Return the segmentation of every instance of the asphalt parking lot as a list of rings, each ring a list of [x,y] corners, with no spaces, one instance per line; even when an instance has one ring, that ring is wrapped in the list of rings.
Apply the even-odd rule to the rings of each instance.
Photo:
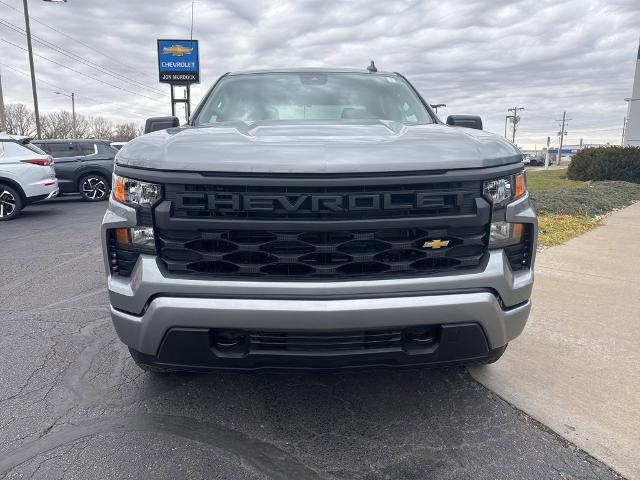
[[[470,377],[464,369],[380,371],[328,374],[269,374],[155,375],[139,371],[116,336],[110,322],[98,230],[106,205],[82,203],[77,196],[67,196],[27,208],[20,218],[0,225],[0,478],[220,478],[497,479],[601,479],[618,477],[608,468],[509,405]]]

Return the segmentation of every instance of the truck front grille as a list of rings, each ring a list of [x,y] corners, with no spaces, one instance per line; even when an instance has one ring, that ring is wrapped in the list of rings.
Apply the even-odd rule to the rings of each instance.
[[[183,230],[157,230],[160,256],[168,271],[183,274],[206,274],[220,277],[275,278],[344,279],[357,277],[380,278],[395,276],[417,276],[478,267],[487,248],[488,236],[486,226],[442,228],[394,228],[374,230],[308,231],[232,230],[187,231]]]
[[[482,179],[469,179],[469,173],[451,174],[434,172],[409,175],[342,177],[327,175],[307,176],[195,176],[192,181],[179,181],[163,185],[163,201],[154,207],[154,220],[159,256],[168,272],[178,275],[197,275],[217,278],[331,281],[355,279],[380,279],[396,277],[415,277],[478,268],[487,250],[491,207],[482,196]]]
[[[200,184],[167,184],[164,189],[165,199],[172,202],[174,218],[276,219],[323,219],[332,220],[454,215],[472,214],[475,210],[475,199],[479,196],[482,187],[480,181],[434,181],[398,184],[371,184],[338,186],[300,185],[222,185]],[[332,208],[336,201],[339,206]]]

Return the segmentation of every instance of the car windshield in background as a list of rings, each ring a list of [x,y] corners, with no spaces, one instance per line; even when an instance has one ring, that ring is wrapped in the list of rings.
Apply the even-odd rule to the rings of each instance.
[[[234,75],[224,78],[212,92],[195,120],[196,126],[227,122],[251,122],[267,120],[354,120],[362,119],[395,121],[407,124],[420,124],[433,123],[433,120],[415,93],[403,79],[394,75],[378,75],[354,73],[325,73],[305,72],[301,73],[267,73]]]

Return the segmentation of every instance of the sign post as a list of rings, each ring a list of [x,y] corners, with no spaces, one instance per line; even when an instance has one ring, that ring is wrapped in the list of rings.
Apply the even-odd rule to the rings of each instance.
[[[181,40],[157,39],[159,78],[160,83],[170,83],[171,95],[171,114],[175,116],[175,105],[178,103],[184,103],[186,107],[186,116],[188,121],[190,114],[190,85],[196,83],[200,83],[199,66],[199,52],[197,40]],[[176,86],[184,86],[186,90],[185,94],[185,98],[176,98],[174,88]]]

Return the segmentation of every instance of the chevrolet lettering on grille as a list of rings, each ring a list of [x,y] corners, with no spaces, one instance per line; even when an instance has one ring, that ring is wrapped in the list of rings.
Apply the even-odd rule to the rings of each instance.
[[[322,213],[357,211],[363,211],[429,209],[435,209],[457,207],[463,200],[464,193],[446,194],[436,194],[432,192],[402,192],[400,193],[385,193],[333,195],[326,194],[278,195],[228,193],[180,193],[175,196],[175,207],[179,209],[196,210],[207,210],[217,212],[258,212],[303,213],[307,212]]]

